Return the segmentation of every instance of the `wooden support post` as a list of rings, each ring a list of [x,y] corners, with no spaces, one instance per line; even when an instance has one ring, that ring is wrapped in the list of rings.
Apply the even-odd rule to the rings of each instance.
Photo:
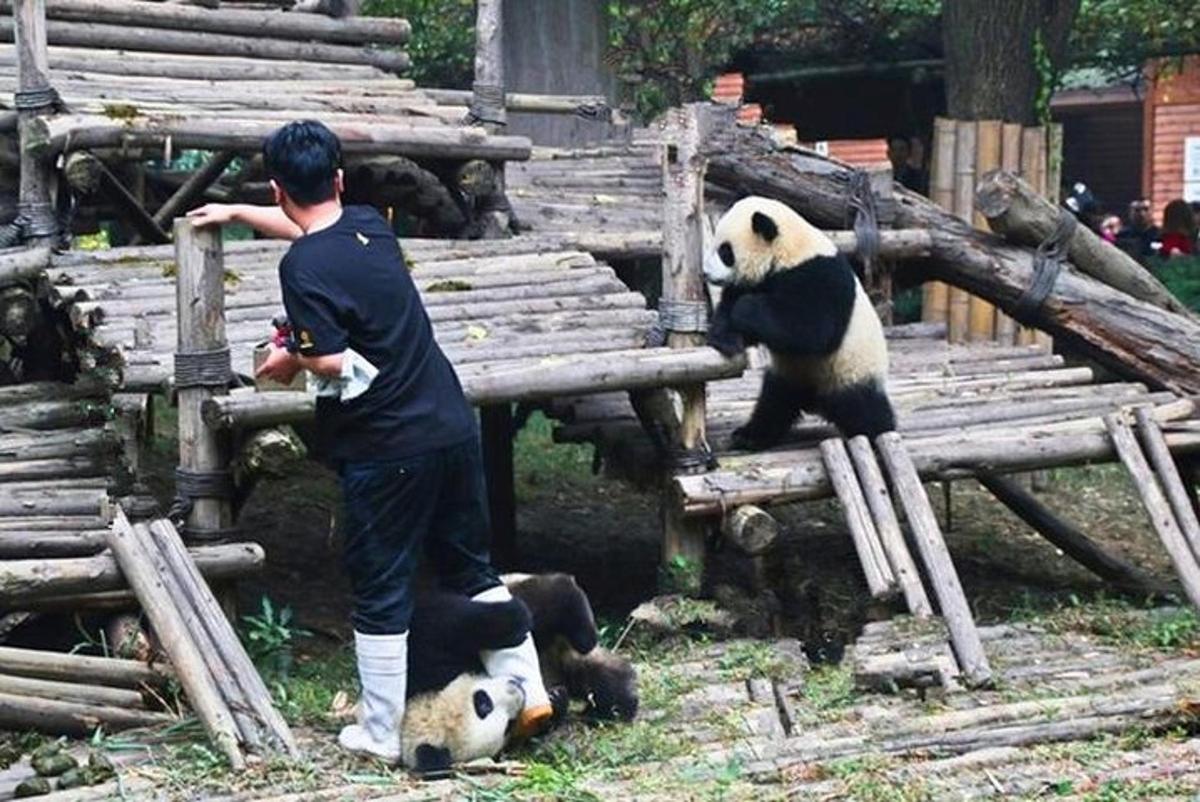
[[[1187,596],[1193,606],[1200,608],[1200,566],[1186,541],[1173,512],[1127,422],[1120,413],[1112,413],[1104,417],[1104,422],[1117,452],[1135,484],[1154,527],[1170,557]]]
[[[1175,517],[1196,559],[1200,561],[1200,523],[1188,492],[1170,452],[1161,429],[1153,416],[1152,408],[1140,406],[1135,409],[1139,437],[1143,447],[1161,483]]]
[[[876,446],[903,506],[927,574],[937,596],[942,615],[949,631],[956,658],[969,685],[980,686],[991,684],[992,675],[971,611],[936,519],[914,465],[898,432],[887,432],[876,438]]]
[[[856,471],[864,496],[872,515],[882,548],[904,595],[907,607],[914,617],[921,619],[932,617],[933,611],[916,565],[905,542],[890,494],[870,442],[864,434],[848,440],[849,455]]]
[[[819,445],[826,471],[842,506],[847,524],[872,597],[878,599],[887,599],[893,597],[897,590],[896,578],[887,560],[866,501],[856,476],[843,440],[836,437],[822,441]]]
[[[231,370],[225,324],[224,268],[220,230],[216,227],[196,228],[188,219],[178,219],[173,226],[177,267],[177,306],[178,350],[176,369],[176,387],[178,391],[179,476],[203,492],[187,492],[188,488],[181,488],[181,494],[194,499],[187,520],[186,536],[192,540],[210,540],[223,538],[233,528],[232,493],[227,436],[206,424],[201,413],[201,404],[212,397],[225,394]]]
[[[517,535],[513,439],[514,435],[512,407],[509,403],[486,405],[480,408],[482,450],[487,483],[488,502],[492,534],[492,557],[497,565],[507,569],[515,568],[517,559]]]
[[[17,97],[20,170],[18,208],[26,243],[33,245],[52,245],[60,232],[51,201],[52,166],[49,159],[50,139],[44,116],[54,111],[58,101],[50,82],[45,0],[14,0],[12,9],[15,25],[18,77]]]
[[[507,120],[505,106],[505,88],[503,58],[503,0],[478,0],[476,6],[476,23],[475,72],[468,120],[488,125],[505,125]]]
[[[702,103],[668,111],[661,156],[664,184],[664,216],[660,313],[667,323],[667,345],[672,348],[686,348],[704,345],[703,325],[690,325],[706,318],[705,282],[700,268],[703,260],[703,161],[698,149],[706,133]],[[698,592],[705,552],[705,522],[685,519],[678,501],[664,491],[664,528],[663,563],[670,566],[678,557],[688,561],[696,570],[687,572],[697,580],[696,587],[687,589]],[[706,436],[706,385],[699,383],[675,387],[682,400],[682,413],[678,430],[679,441],[670,444],[674,452],[695,457],[709,452]],[[689,459],[689,467],[669,466],[670,471],[702,473],[708,467]]]
[[[1114,584],[1122,590],[1134,593],[1165,593],[1167,588],[1140,569],[1105,551],[1096,543],[1069,523],[1056,515],[1012,478],[986,474],[978,477],[978,481],[1012,512],[1061,551],[1099,577]]]

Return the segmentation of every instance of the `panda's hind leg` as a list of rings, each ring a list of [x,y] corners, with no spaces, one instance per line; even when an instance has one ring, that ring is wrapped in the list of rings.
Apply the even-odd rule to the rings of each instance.
[[[895,430],[896,422],[894,411],[885,391],[874,380],[844,388],[822,397],[819,401],[818,408],[819,413],[836,426],[844,438],[865,435],[872,439],[882,433]]]
[[[811,407],[814,400],[804,387],[783,377],[772,369],[768,369],[764,374],[761,390],[750,420],[732,433],[731,442],[734,449],[752,451],[763,450],[776,444],[784,438],[804,408]]]

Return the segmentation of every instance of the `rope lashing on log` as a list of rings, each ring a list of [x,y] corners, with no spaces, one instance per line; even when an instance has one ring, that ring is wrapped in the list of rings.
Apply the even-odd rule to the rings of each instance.
[[[1011,315],[1024,325],[1033,325],[1043,304],[1054,288],[1063,264],[1067,258],[1070,243],[1077,225],[1077,220],[1071,212],[1064,209],[1060,210],[1058,222],[1053,232],[1038,246],[1033,259],[1033,277],[1030,285],[1018,299]]]
[[[17,225],[22,233],[23,238],[55,237],[60,231],[58,220],[52,205],[47,202],[18,203],[18,216],[12,223]]]
[[[233,377],[230,348],[224,348],[205,351],[177,352],[174,356],[175,389],[183,389],[201,387],[224,388],[228,387]]]
[[[668,335],[674,333],[705,333],[708,329],[708,304],[704,301],[674,300],[662,298],[659,302],[657,310],[658,318],[646,334],[646,347],[661,347],[666,344]]]
[[[880,251],[881,239],[878,221],[878,211],[874,194],[871,187],[869,174],[862,170],[855,170],[851,175],[849,184],[848,213],[857,240],[856,251],[863,265],[865,280],[870,284],[874,277],[874,267]]]
[[[500,85],[475,82],[472,88],[473,94],[466,118],[466,123],[470,125],[479,124],[506,125],[504,87]]]
[[[613,110],[607,103],[586,103],[577,105],[574,112],[576,116],[587,120],[601,122],[611,122],[613,118]]]
[[[52,85],[28,90],[19,90],[14,93],[14,108],[18,111],[39,111],[49,109],[59,109],[63,106],[61,99],[56,89]]]
[[[177,467],[175,473],[176,492],[172,504],[166,516],[180,531],[185,531],[193,543],[217,543],[231,540],[241,531],[236,527],[199,530],[185,525],[197,498],[231,500],[237,495],[232,471],[228,469],[201,471]]]
[[[719,467],[719,463],[710,446],[705,442],[702,447],[690,449],[670,447],[666,447],[666,455],[673,473],[677,475],[706,473]]]

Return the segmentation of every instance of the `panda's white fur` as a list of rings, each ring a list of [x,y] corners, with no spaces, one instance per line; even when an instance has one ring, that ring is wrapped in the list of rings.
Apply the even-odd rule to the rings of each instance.
[[[745,430],[742,444],[735,433],[735,445],[753,448],[770,446],[786,432],[802,407],[822,413],[848,435],[863,433],[873,435],[894,427],[894,416],[886,396],[888,356],[882,325],[861,283],[829,237],[783,203],[763,197],[749,197],[738,201],[720,218],[713,232],[713,249],[705,256],[704,271],[709,282],[724,287],[731,307],[737,297],[750,297],[743,304],[740,324],[750,331],[740,331],[723,299],[714,317],[713,336],[727,338],[729,327],[749,341],[763,343],[771,354],[771,365],[755,415]],[[785,348],[760,333],[754,325],[746,326],[746,309],[767,310],[775,319],[763,331],[792,337]],[[805,348],[807,332],[819,330],[823,339],[833,340],[829,333],[841,335],[827,350]],[[798,405],[794,410],[779,401],[781,386],[795,389]],[[805,271],[817,266],[810,276],[785,276],[791,271]],[[710,336],[710,342],[728,353],[730,340],[723,347]]]
[[[512,723],[519,715],[524,705],[524,694],[519,683],[511,677],[493,678],[482,675],[464,674],[439,691],[422,694],[407,701],[401,732],[401,758],[404,765],[416,769],[435,769],[448,768],[449,764],[465,762],[484,757],[494,757],[505,745]]]

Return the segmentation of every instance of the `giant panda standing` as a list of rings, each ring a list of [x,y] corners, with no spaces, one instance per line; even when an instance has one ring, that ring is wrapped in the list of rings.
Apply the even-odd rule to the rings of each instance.
[[[724,288],[711,322],[707,342],[730,357],[749,345],[764,344],[772,356],[750,421],[732,434],[734,448],[757,451],[774,445],[786,435],[802,410],[818,413],[837,426],[843,436],[876,435],[895,428],[895,415],[886,393],[888,358],[882,325],[855,273],[828,236],[781,202],[754,196],[737,201],[720,219],[714,231],[714,250],[705,257],[704,271],[708,281]]]

